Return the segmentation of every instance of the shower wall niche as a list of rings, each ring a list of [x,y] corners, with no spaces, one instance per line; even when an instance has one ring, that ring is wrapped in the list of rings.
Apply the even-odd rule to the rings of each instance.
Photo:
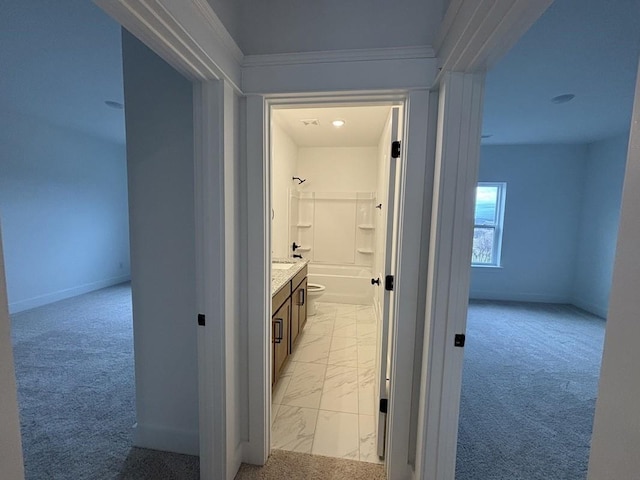
[[[372,266],[375,252],[375,223],[374,212],[376,197],[375,192],[342,193],[299,191],[291,190],[289,197],[290,227],[290,246],[295,242],[299,246],[294,253],[300,254],[311,262],[320,264]]]

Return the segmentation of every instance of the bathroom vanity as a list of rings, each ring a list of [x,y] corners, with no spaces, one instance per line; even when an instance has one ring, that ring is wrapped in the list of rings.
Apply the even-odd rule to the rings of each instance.
[[[272,329],[272,386],[278,381],[282,368],[290,356],[307,321],[307,260],[294,261],[288,260],[273,260],[272,265],[272,317],[271,321]]]

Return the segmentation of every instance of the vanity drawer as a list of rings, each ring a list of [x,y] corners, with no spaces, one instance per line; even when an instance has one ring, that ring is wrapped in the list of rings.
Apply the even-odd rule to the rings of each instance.
[[[301,271],[297,274],[296,274],[291,283],[292,289],[293,290],[295,290],[300,284],[300,283],[304,281],[307,276],[307,266],[305,265]]]
[[[291,294],[291,282],[287,282],[286,284],[281,287],[281,289],[272,296],[272,314],[276,312],[282,305],[286,301],[287,301]]]

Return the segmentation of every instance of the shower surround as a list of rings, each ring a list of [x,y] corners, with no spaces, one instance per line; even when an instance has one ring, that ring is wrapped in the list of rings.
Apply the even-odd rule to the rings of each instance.
[[[299,245],[294,251],[310,261],[309,281],[327,286],[323,301],[340,303],[371,304],[372,296],[370,282],[375,250],[375,221],[374,210],[377,196],[372,192],[303,192],[292,189],[289,196],[290,228],[290,245]]]

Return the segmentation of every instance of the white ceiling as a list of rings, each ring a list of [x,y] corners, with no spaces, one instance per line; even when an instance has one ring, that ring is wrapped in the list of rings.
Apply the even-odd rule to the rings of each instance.
[[[245,55],[374,48],[426,45],[432,45],[441,20],[443,0],[223,0],[208,0]]]
[[[120,26],[88,0],[12,0],[3,2],[0,17],[0,110],[35,117],[62,127],[73,129],[124,144],[124,112],[107,107],[104,100],[123,101],[123,92]]]
[[[377,146],[390,111],[390,106],[360,106],[356,107],[334,107],[291,109],[278,109],[273,111],[273,120],[282,127],[299,147],[340,147]],[[345,124],[340,129],[333,126],[332,121],[337,119],[345,120]],[[305,126],[302,120],[312,120],[318,120],[318,126]]]
[[[492,134],[491,138],[483,140],[484,144],[563,143],[587,143],[621,133],[629,129],[638,59],[640,52],[640,0],[556,0],[542,17],[518,43],[487,75],[484,110],[483,133]],[[569,93],[576,94],[575,99],[569,103],[556,105],[550,102],[551,97]]]

